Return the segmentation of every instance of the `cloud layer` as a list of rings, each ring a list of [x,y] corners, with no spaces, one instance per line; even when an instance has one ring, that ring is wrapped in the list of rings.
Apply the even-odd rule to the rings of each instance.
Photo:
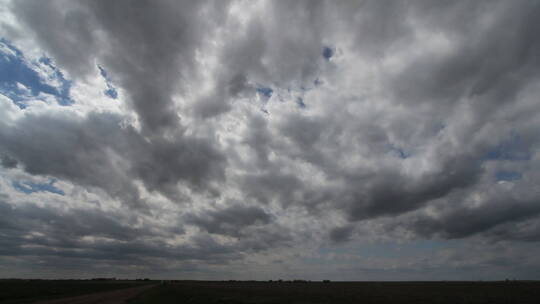
[[[534,1],[456,1],[445,3],[426,1],[253,1],[54,1],[5,1],[0,25],[2,65],[25,74],[3,73],[0,101],[0,196],[2,248],[0,254],[2,276],[89,276],[106,272],[119,276],[152,275],[158,277],[220,278],[266,278],[289,277],[348,279],[494,279],[509,276],[537,279],[540,260],[531,257],[540,238],[540,105],[540,35],[536,30],[540,16],[540,4]]]

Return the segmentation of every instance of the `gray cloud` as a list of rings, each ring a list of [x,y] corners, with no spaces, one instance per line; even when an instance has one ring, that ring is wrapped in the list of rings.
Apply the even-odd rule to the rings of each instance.
[[[269,223],[271,219],[270,215],[260,208],[252,206],[251,207],[231,204],[227,208],[220,210],[208,211],[199,216],[195,215],[188,218],[188,221],[211,233],[238,236],[245,234],[244,229],[254,225],[264,225]]]
[[[428,237],[439,236],[452,239],[468,237],[477,234],[481,234],[493,240],[507,240],[538,241],[534,236],[537,226],[535,219],[540,212],[537,202],[538,192],[528,185],[520,186],[514,186],[510,193],[508,186],[503,183],[484,189],[481,201],[473,202],[470,193],[456,193],[433,205],[438,207],[436,216],[419,213],[405,220],[405,226],[421,236]]]
[[[61,1],[43,3],[28,1],[15,3],[14,9],[58,62],[75,76],[84,77],[96,59],[110,71],[115,81],[122,85],[130,97],[132,107],[137,113],[146,131],[163,131],[163,127],[179,127],[179,119],[171,96],[179,89],[184,90],[197,76],[195,53],[198,47],[202,47],[205,40],[211,38],[212,30],[225,18],[223,14],[227,6],[226,0],[210,6],[200,1],[187,1],[181,2],[162,0],[158,2],[143,1],[135,3],[131,1],[119,1],[112,4],[106,1],[98,1],[90,3],[68,3]],[[59,34],[67,29],[67,34]]]
[[[67,180],[86,186],[95,187],[105,190],[111,197],[119,198],[129,205],[142,207],[145,203],[140,199],[139,191],[134,183],[136,179],[140,179],[149,191],[157,191],[179,203],[182,198],[175,187],[181,181],[187,182],[196,191],[206,191],[206,186],[213,180],[223,178],[223,156],[208,143],[191,137],[179,137],[173,140],[160,139],[146,140],[131,127],[121,127],[122,118],[113,114],[104,114],[92,113],[85,119],[77,119],[64,114],[56,115],[28,115],[21,119],[16,126],[11,128],[5,127],[0,133],[0,139],[3,143],[2,148],[10,157],[19,161],[29,174],[48,175]]]
[[[92,115],[86,120],[81,121],[67,115],[48,116],[42,115],[36,116],[30,115],[20,120],[17,126],[11,128],[3,127],[0,136],[4,153],[9,153],[10,157],[18,160],[30,174],[54,176],[61,179],[66,179],[87,186],[98,187],[110,194],[136,206],[141,204],[138,191],[124,171],[108,153],[109,148],[114,144],[126,143],[120,125],[119,117],[110,114],[102,115]],[[129,130],[126,135],[130,137]]]
[[[1,160],[0,164],[1,162],[2,167],[7,168],[7,169],[14,168],[17,166],[17,162],[15,159],[5,155],[3,156],[2,156]]]
[[[0,207],[5,216],[0,223],[1,234],[9,236],[2,239],[2,248],[0,256],[33,256],[71,258],[117,261],[126,260],[135,265],[154,257],[163,258],[173,258],[181,260],[212,260],[217,259],[225,261],[237,256],[233,247],[220,245],[211,238],[200,237],[196,238],[188,245],[172,246],[156,240],[156,236],[177,235],[183,234],[183,230],[176,227],[163,227],[159,230],[151,229],[147,226],[140,227],[130,215],[119,213],[104,213],[93,210],[72,210],[63,213],[58,210],[30,205],[16,208],[2,201]]]
[[[540,5],[534,1],[456,1],[445,3],[425,1],[366,1],[356,2],[302,1],[254,2],[230,1],[12,1],[8,10],[21,21],[1,33],[12,33],[19,26],[15,42],[28,43],[54,60],[74,80],[73,107],[59,109],[43,103],[21,110],[5,106],[0,124],[0,153],[3,170],[1,182],[2,212],[13,215],[1,220],[3,257],[40,256],[79,259],[125,260],[159,269],[168,262],[178,261],[180,269],[196,259],[198,272],[223,264],[232,272],[234,263],[258,263],[256,267],[298,255],[308,261],[327,245],[343,248],[376,239],[428,240],[453,244],[449,239],[475,245],[517,249],[465,267],[478,270],[481,265],[509,264],[520,256],[519,251],[539,241],[538,206],[540,108],[536,99],[540,91],[539,36]],[[57,214],[55,207],[25,201],[48,195],[15,193],[10,187],[21,178],[52,177],[99,198],[98,211],[82,212],[81,205],[65,207],[65,213]],[[97,107],[84,88],[95,84],[96,63],[103,67],[121,94],[119,99]],[[407,261],[404,272],[433,267],[427,261]],[[393,263],[373,265],[360,265],[357,270],[372,273]],[[459,256],[440,258],[440,265],[466,260]],[[119,201],[124,212],[112,215],[105,212]],[[324,56],[323,49],[332,48],[332,57]],[[92,204],[77,197],[76,204]],[[540,263],[530,260],[531,270]],[[27,238],[34,231],[42,236]]]
[[[330,230],[329,235],[330,240],[337,243],[342,242],[349,241],[352,233],[353,233],[354,227],[349,225],[347,226],[339,227],[333,228],[335,229]]]

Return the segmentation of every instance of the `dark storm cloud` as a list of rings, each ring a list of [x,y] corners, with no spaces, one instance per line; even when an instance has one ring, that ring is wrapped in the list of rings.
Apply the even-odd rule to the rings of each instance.
[[[260,174],[248,174],[242,177],[242,188],[246,196],[255,198],[261,203],[268,204],[274,200],[284,206],[294,203],[293,195],[296,190],[301,190],[301,182],[295,175],[291,174],[282,173],[275,171],[270,171]]]
[[[0,134],[3,153],[20,162],[28,173],[38,175],[49,175],[85,186],[95,187],[104,190],[111,196],[131,205],[141,207],[145,205],[141,200],[134,178],[140,179],[149,191],[157,191],[177,202],[182,202],[182,198],[175,187],[181,180],[197,191],[206,191],[211,181],[223,178],[224,157],[209,144],[196,138],[178,136],[175,140],[161,139],[145,140],[134,128],[121,126],[122,118],[114,114],[105,114],[91,113],[87,118],[79,119],[67,114],[45,115],[28,115],[20,119],[14,127],[2,127]]]
[[[315,150],[314,146],[323,133],[323,130],[325,126],[323,122],[316,117],[312,118],[307,118],[299,115],[289,117],[285,123],[281,128],[281,134],[285,135],[295,142],[301,152],[310,154],[311,150]]]
[[[395,94],[397,102],[406,102],[408,106],[417,106],[421,103],[428,103],[446,112],[462,98],[474,98],[474,103],[470,106],[476,121],[471,126],[469,131],[473,134],[489,123],[490,117],[501,110],[503,106],[513,103],[523,88],[537,81],[540,70],[538,56],[540,37],[534,29],[540,17],[540,7],[537,2],[494,2],[467,4],[456,2],[444,12],[421,4],[415,14],[422,14],[426,8],[431,14],[424,19],[426,23],[448,32],[453,44],[451,53],[442,55],[424,56],[408,64],[404,70],[395,76],[389,86]],[[473,187],[482,171],[483,159],[491,147],[479,146],[466,148],[473,153],[464,157],[457,155],[452,156],[447,160],[441,159],[442,169],[434,174],[425,176],[419,184],[412,186],[398,177],[387,176],[367,194],[365,207],[362,202],[357,212],[353,206],[353,217],[368,217],[382,213],[399,213],[417,208],[428,201],[446,196],[451,191],[464,187]],[[537,213],[534,201],[539,200],[536,195],[529,203],[516,202],[512,199],[495,198],[488,206],[470,209],[455,207],[447,214],[438,219],[419,219],[414,224],[415,230],[423,235],[436,232],[450,238],[465,237],[507,222],[518,222]],[[536,145],[535,139],[525,145]],[[512,127],[519,128],[517,120]],[[444,17],[439,19],[432,15]]]
[[[24,244],[24,237],[26,236],[32,239],[32,244],[37,246],[58,247],[71,247],[75,248],[80,242],[80,238],[87,236],[109,238],[121,242],[132,241],[144,235],[151,235],[151,232],[145,229],[135,228],[130,227],[129,218],[127,224],[121,224],[121,221],[126,221],[126,216],[121,214],[105,214],[95,210],[71,210],[67,212],[63,212],[50,208],[39,207],[34,205],[15,206],[2,202],[1,205],[2,212],[6,215],[2,220],[1,225],[3,232],[11,231],[12,240],[19,242],[10,246],[5,246],[4,251],[16,245],[20,245]],[[33,236],[28,236],[32,232],[40,233]]]
[[[224,209],[203,212],[202,214],[188,217],[187,221],[211,233],[235,236],[240,236],[245,234],[244,230],[250,226],[256,225],[255,226],[268,224],[271,220],[271,216],[262,209],[254,206],[245,206],[233,203]]]
[[[29,115],[20,120],[16,126],[12,127],[3,126],[0,132],[0,138],[3,152],[18,160],[28,173],[38,175],[49,175],[61,179],[65,179],[86,186],[97,187],[104,190],[113,197],[119,198],[127,203],[140,206],[138,190],[124,171],[127,168],[122,168],[109,154],[113,145],[126,144],[129,138],[135,135],[131,130],[121,130],[119,117],[111,114],[92,114],[85,120],[78,120],[70,115],[60,114],[58,115]]]
[[[224,167],[226,163],[224,156],[205,140],[189,137],[181,138],[172,141],[158,138],[141,146],[141,150],[132,159],[134,162],[131,171],[143,181],[148,190],[160,192],[173,200],[177,199],[176,194],[178,182],[183,181],[188,183],[192,189],[203,192],[207,190],[215,194],[220,194],[211,183],[216,180],[222,180],[224,177]]]
[[[428,8],[429,17],[426,23],[450,34],[452,49],[448,54],[434,54],[410,63],[403,72],[395,76],[391,84],[398,100],[409,103],[425,102],[447,104],[451,104],[463,96],[478,98],[476,109],[483,115],[495,110],[502,104],[511,102],[522,88],[538,77],[540,63],[537,54],[540,47],[540,37],[537,31],[532,30],[538,25],[540,10],[537,1],[499,2],[482,2],[467,4],[457,2],[444,13],[443,19],[461,20],[448,27],[434,17],[443,14],[441,11]],[[426,13],[421,6],[418,14]]]
[[[239,259],[245,254],[257,252],[290,243],[290,238],[287,232],[269,227],[259,230],[249,230],[254,235],[245,235],[237,242],[230,244],[221,244],[209,235],[197,235],[190,238],[188,243],[177,245],[166,244],[162,238],[184,235],[184,229],[179,225],[156,227],[145,221],[142,226],[140,220],[125,212],[105,212],[94,209],[74,209],[63,211],[53,207],[41,207],[30,204],[16,206],[6,203],[1,199],[0,210],[4,216],[0,219],[1,250],[0,257],[16,256],[29,262],[39,257],[41,266],[53,267],[59,271],[69,268],[65,259],[72,259],[77,262],[76,269],[92,269],[92,265],[85,265],[87,260],[106,265],[112,269],[125,265],[133,265],[155,269],[171,267],[170,262],[196,261],[219,265],[223,265]],[[247,207],[231,207],[210,214],[213,220],[219,221],[219,231],[208,231],[219,234],[230,234],[239,236],[243,233],[234,233],[231,225],[238,229],[252,225],[267,224],[269,215],[260,209]],[[210,230],[214,222],[196,219],[194,223]],[[241,219],[245,224],[237,223]],[[251,214],[257,219],[250,219]]]
[[[1,201],[0,209],[4,215],[0,221],[0,233],[4,236],[1,241],[2,247],[0,251],[0,256],[33,256],[92,259],[99,260],[126,260],[133,264],[151,257],[166,258],[173,258],[183,260],[227,260],[238,257],[233,247],[219,244],[209,237],[195,237],[190,244],[176,246],[168,245],[155,238],[170,235],[183,235],[183,230],[176,227],[160,227],[160,230],[151,229],[151,226],[137,224],[136,219],[121,213],[105,213],[96,210],[76,209],[65,212],[51,208],[38,207],[34,205],[14,206]],[[62,261],[55,261],[59,266]]]
[[[93,59],[100,46],[96,41],[96,34],[92,23],[92,19],[85,10],[83,5],[75,3],[63,3],[60,1],[41,2],[35,1],[23,1],[21,2],[11,3],[13,9],[28,26],[31,31],[35,32],[35,36],[45,48],[49,50],[54,56],[54,60],[58,61],[61,66],[67,69],[75,76],[81,76],[89,72],[94,66]]]
[[[188,214],[184,222],[198,227],[201,231],[205,231],[213,235],[220,235],[234,238],[235,242],[233,246],[237,252],[250,253],[255,253],[292,244],[294,237],[293,233],[276,223],[274,217],[261,208],[254,206],[246,206],[236,202],[229,202],[227,207],[213,210],[205,210],[196,214]]]
[[[144,129],[150,132],[161,131],[167,127],[179,127],[179,118],[175,111],[172,95],[179,90],[186,89],[190,81],[197,79],[195,51],[211,38],[212,32],[225,17],[227,1],[221,1],[209,5],[202,1],[161,1],[98,1],[73,3],[58,1],[45,2],[27,1],[14,3],[14,9],[56,60],[76,77],[83,77],[90,70],[96,59],[111,72],[111,77],[123,87],[130,97],[132,106],[141,120]]]
[[[440,147],[437,157],[438,168],[414,179],[404,174],[397,168],[377,168],[373,171],[350,176],[338,171],[337,164],[319,159],[313,164],[322,168],[325,173],[335,173],[336,177],[346,177],[346,190],[333,198],[336,204],[344,207],[347,217],[353,221],[388,215],[396,215],[420,208],[432,200],[444,197],[453,191],[475,186],[483,172],[485,157],[494,146],[483,143],[470,145],[470,138],[489,123],[491,115],[500,115],[501,106],[511,104],[523,88],[535,82],[540,71],[537,53],[540,39],[534,29],[540,13],[540,6],[535,2],[490,2],[474,3],[458,2],[441,5],[416,1],[404,3],[367,1],[361,4],[338,6],[333,13],[341,14],[343,24],[355,24],[361,29],[355,33],[357,52],[368,52],[368,56],[383,56],[390,50],[390,46],[409,43],[416,25],[432,26],[449,36],[451,52],[422,56],[406,64],[404,69],[388,78],[388,91],[394,95],[395,101],[414,108],[428,102],[433,109],[432,116],[447,119],[447,112],[456,107],[462,98],[472,98],[476,101],[470,105],[475,121],[467,126],[469,134],[460,139],[462,147],[447,147],[462,150],[446,151]],[[320,120],[308,124],[307,118],[289,119],[281,130],[281,134],[290,137],[297,149],[305,153],[302,157],[308,159],[311,148],[329,128],[355,124],[344,119],[336,125],[336,121],[324,120],[326,131],[320,127]],[[274,176],[257,187],[253,184],[256,179],[251,177],[248,189],[258,189],[259,200],[265,202],[269,197],[276,196],[273,185],[284,184],[280,193],[288,193],[295,183],[288,182],[278,176]],[[389,146],[389,135],[409,136],[397,129],[381,129],[381,136],[372,137],[366,136],[362,144],[368,147]],[[492,224],[482,225],[471,218],[470,225],[481,231],[514,218],[512,213],[502,212],[487,218]],[[266,144],[260,141],[267,137],[258,135],[252,145],[262,157],[269,153],[264,149],[270,147],[285,154],[289,153],[267,140]],[[376,128],[358,130],[366,135]],[[416,18],[415,24],[409,22],[407,16]],[[459,214],[467,214],[467,210],[454,210]],[[491,213],[483,208],[477,214]],[[517,208],[527,214],[527,208]],[[536,144],[528,141],[527,146]],[[451,225],[445,222],[441,226]]]
[[[448,196],[445,202],[439,202],[437,216],[422,214],[415,215],[410,219],[405,219],[405,227],[424,237],[430,237],[437,236],[451,239],[468,237],[473,235],[480,234],[494,240],[511,240],[538,241],[538,214],[540,214],[540,206],[538,202],[538,190],[530,194],[528,190],[515,186],[511,192],[504,188],[504,183],[483,191],[484,198],[480,205],[475,206],[470,197],[457,194]]]
[[[17,166],[17,162],[15,159],[5,155],[1,157],[1,161],[0,162],[2,166],[3,167],[8,169],[13,168],[14,168]]]
[[[177,88],[185,89],[190,80],[198,78],[194,69],[196,48],[203,47],[203,42],[210,37],[211,32],[222,20],[228,3],[224,1],[217,5],[209,6],[201,1],[187,1],[180,3],[175,1],[145,2],[120,1],[113,3],[103,1],[89,3],[90,9],[95,16],[99,24],[105,28],[111,42],[111,51],[103,57],[105,62],[131,96],[134,108],[147,128],[153,131],[159,131],[161,127],[175,126],[178,122],[171,97]],[[141,45],[145,47],[133,49],[132,45]],[[119,61],[119,54],[124,54]]]
[[[515,216],[506,223],[501,224],[491,229],[485,233],[486,236],[496,240],[505,240],[525,242],[540,242],[540,218],[536,209],[529,206],[525,209],[534,209],[532,212],[537,215],[533,216],[525,215],[519,217]],[[517,219],[513,222],[512,222],[513,219]]]
[[[447,162],[444,167],[437,171],[423,176],[418,180],[412,180],[394,171],[384,172],[379,172],[377,176],[366,181],[368,185],[364,191],[354,195],[352,201],[348,204],[350,218],[354,220],[370,218],[387,215],[395,215],[419,208],[431,200],[446,196],[450,191],[470,186],[474,183],[481,171],[479,165],[479,161],[472,160],[465,157],[461,158],[456,157]]]
[[[333,228],[334,229],[330,230],[329,235],[330,240],[336,243],[343,242],[350,240],[351,234],[353,233],[354,227],[350,225],[345,226]]]

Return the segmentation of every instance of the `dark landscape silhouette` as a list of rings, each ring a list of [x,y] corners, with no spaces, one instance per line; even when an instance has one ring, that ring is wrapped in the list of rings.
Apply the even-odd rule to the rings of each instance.
[[[87,280],[22,280],[10,279],[0,280],[0,303],[12,304],[19,303],[56,303],[60,304],[75,303],[130,303],[134,304],[155,303],[227,303],[231,304],[312,303],[397,303],[436,303],[447,304],[502,303],[537,304],[540,299],[540,281],[517,281],[513,280],[493,281],[368,282],[346,282],[295,280],[244,281],[240,280],[216,281],[172,280],[157,280],[143,279],[129,280],[98,278]]]

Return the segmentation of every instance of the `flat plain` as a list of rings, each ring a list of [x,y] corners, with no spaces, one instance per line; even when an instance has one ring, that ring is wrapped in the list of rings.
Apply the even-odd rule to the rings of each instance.
[[[258,281],[153,281],[141,282],[137,281],[33,280],[0,280],[0,303],[10,304],[49,301],[43,303],[125,303],[134,304],[157,303],[253,304],[302,303],[377,303],[382,304],[389,303],[404,304],[411,303],[460,304],[499,304],[535,304],[540,303],[540,281],[440,282],[340,282],[274,281],[270,282]],[[155,286],[143,286],[148,283]]]
[[[143,286],[151,282],[113,280],[109,281],[75,280],[0,280],[0,303],[4,304],[27,303],[33,303],[39,301],[43,301],[59,299],[84,295],[94,294]]]
[[[535,304],[540,303],[540,282],[387,282],[331,282],[327,283],[319,282],[222,282],[184,281],[157,286],[142,293],[137,297],[128,302],[132,304],[159,303],[221,303],[235,304],[262,303],[266,304],[289,303],[377,303],[381,304],[390,303],[437,303],[441,304],[478,303],[508,303]]]

